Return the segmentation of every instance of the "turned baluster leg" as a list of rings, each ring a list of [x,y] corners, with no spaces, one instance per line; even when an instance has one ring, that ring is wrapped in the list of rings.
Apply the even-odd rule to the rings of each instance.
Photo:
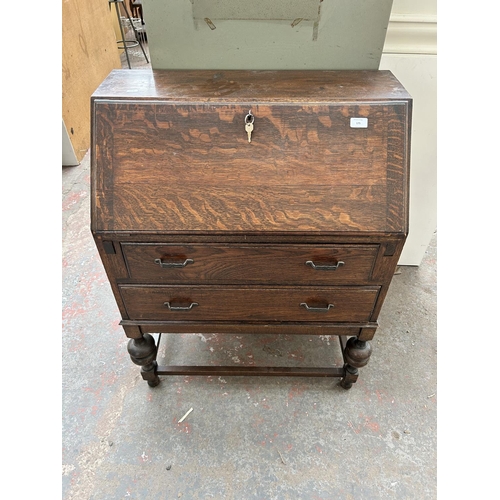
[[[347,342],[343,353],[345,362],[344,368],[345,372],[345,376],[341,380],[340,385],[345,389],[350,389],[353,383],[355,383],[358,377],[358,368],[365,366],[368,362],[372,352],[371,344],[367,341],[362,341],[352,336]]]
[[[154,338],[149,334],[145,333],[139,338],[133,338],[128,341],[127,349],[133,363],[137,365],[141,366],[141,374],[143,379],[146,380],[149,386],[154,387],[160,383],[160,380],[156,372],[158,366],[156,361],[157,347]]]

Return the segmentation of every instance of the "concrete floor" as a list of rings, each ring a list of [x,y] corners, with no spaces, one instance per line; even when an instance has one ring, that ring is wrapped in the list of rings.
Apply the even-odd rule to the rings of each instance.
[[[62,496],[63,500],[170,499],[386,499],[433,499],[437,497],[436,446],[436,234],[432,240],[420,267],[399,267],[383,308],[369,364],[361,370],[358,381],[349,392],[339,387],[337,379],[253,377],[163,377],[160,385],[153,389],[145,383],[126,352],[127,340],[119,324],[120,316],[89,230],[89,203],[90,161],[88,153],[79,166],[62,168],[63,206],[63,391],[62,395],[63,467]],[[195,335],[163,335],[159,356],[169,358],[159,364],[236,363],[253,362],[266,365],[323,366],[341,359],[336,337]],[[192,407],[193,411],[181,424],[177,422]]]

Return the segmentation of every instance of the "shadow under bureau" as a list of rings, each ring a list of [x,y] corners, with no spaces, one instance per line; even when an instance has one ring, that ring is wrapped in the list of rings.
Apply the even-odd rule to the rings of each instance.
[[[132,361],[141,367],[142,376],[151,387],[160,383],[159,375],[189,374],[331,376],[340,377],[343,388],[350,388],[371,355],[370,341],[375,333],[379,314],[407,235],[411,114],[412,98],[389,71],[200,71],[114,70],[92,96],[91,175],[91,229],[120,311]],[[155,333],[204,333],[333,335],[339,338],[344,358],[343,366],[285,368],[253,366],[157,366]]]

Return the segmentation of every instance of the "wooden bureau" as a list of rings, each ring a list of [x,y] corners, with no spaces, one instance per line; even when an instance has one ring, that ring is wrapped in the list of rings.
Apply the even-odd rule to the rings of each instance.
[[[91,229],[118,306],[132,361],[141,367],[141,374],[151,387],[159,384],[159,375],[186,374],[340,376],[343,388],[350,388],[372,353],[370,344],[377,327],[377,320],[407,235],[411,114],[412,98],[389,71],[186,71],[114,70],[92,96],[91,200]],[[250,333],[334,335],[339,338],[344,358],[343,366],[287,368],[247,366],[157,366],[157,345],[152,333]]]

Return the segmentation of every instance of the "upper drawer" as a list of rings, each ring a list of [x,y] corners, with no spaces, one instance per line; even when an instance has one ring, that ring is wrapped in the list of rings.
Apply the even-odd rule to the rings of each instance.
[[[209,283],[316,284],[360,284],[369,282],[371,273],[378,249],[378,245],[273,245],[269,246],[197,244],[185,245],[171,245],[147,243],[122,243],[123,252],[131,279],[137,282],[154,283]]]
[[[217,103],[186,103],[96,100],[94,104],[93,200],[93,227],[98,230],[199,233],[208,231],[229,232],[387,232],[404,232],[407,227],[409,108],[407,102],[310,103],[302,102],[221,104]],[[250,143],[245,128],[245,118],[251,110],[254,119]]]

